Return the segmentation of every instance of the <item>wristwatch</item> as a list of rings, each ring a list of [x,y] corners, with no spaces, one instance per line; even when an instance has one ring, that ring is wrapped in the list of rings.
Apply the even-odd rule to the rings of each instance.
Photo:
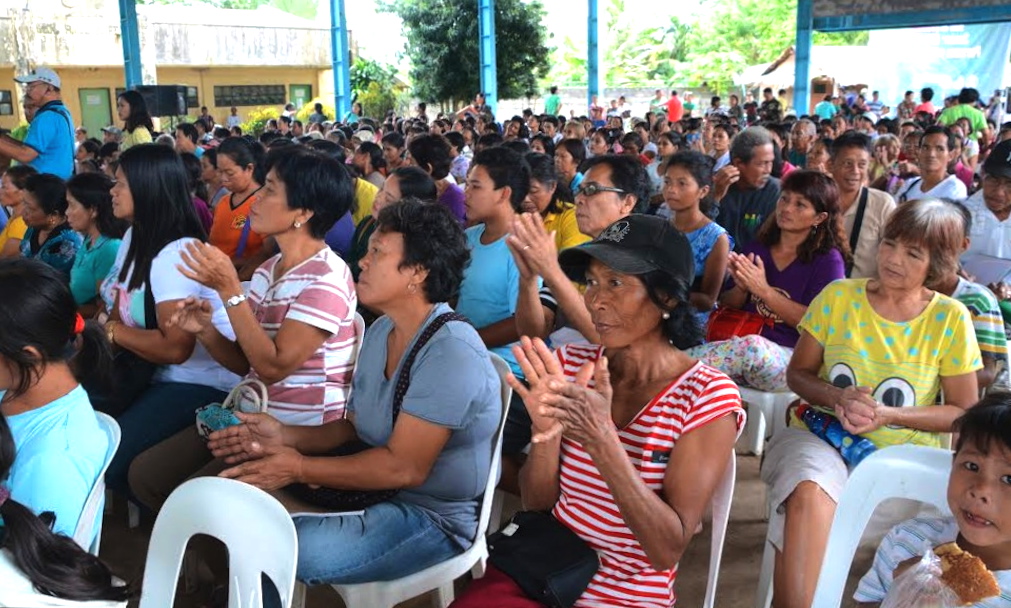
[[[246,295],[241,294],[230,297],[226,300],[224,304],[225,308],[231,308],[237,306],[243,302],[247,299]]]
[[[115,327],[118,323],[117,321],[111,320],[107,321],[104,327],[105,329],[107,339],[110,345],[115,345]]]

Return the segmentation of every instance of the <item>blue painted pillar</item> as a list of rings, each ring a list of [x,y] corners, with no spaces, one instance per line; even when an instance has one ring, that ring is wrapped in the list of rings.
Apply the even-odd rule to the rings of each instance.
[[[601,94],[601,81],[600,64],[601,54],[599,42],[599,31],[598,0],[588,0],[588,8],[587,67],[588,87],[587,108],[592,102],[593,96]]]
[[[130,89],[143,84],[139,31],[135,0],[119,0],[119,5],[125,77],[125,88]]]
[[[344,0],[330,0],[331,36],[331,57],[334,82],[336,120],[340,121],[351,108],[350,64],[350,56]]]
[[[810,65],[811,57],[813,25],[812,0],[798,0],[797,17],[797,35],[795,49],[795,76],[793,104],[798,116],[809,114]]]
[[[486,103],[494,114],[496,113],[498,96],[497,87],[497,61],[494,0],[478,0],[479,43],[481,68],[480,69],[480,83],[481,89],[485,96]]]

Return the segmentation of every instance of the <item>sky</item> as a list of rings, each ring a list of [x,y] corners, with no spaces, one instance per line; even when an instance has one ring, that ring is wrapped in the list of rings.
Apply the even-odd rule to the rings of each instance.
[[[403,51],[405,40],[401,33],[401,22],[395,15],[376,12],[376,0],[345,0],[345,8],[349,28],[362,56],[378,61],[399,65],[396,54]],[[559,46],[566,35],[578,42],[586,39],[587,4],[576,0],[541,0],[547,12],[546,24],[555,38],[550,45]],[[658,3],[653,0],[624,0],[625,10],[637,15],[650,14],[652,23],[656,19],[666,20],[666,15],[674,12],[677,3]],[[601,21],[606,19],[605,8],[608,4],[607,0],[600,0]],[[321,2],[322,19],[327,19],[327,2]]]

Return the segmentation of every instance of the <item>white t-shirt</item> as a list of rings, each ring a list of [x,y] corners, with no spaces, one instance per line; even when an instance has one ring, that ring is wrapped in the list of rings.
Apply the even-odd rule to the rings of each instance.
[[[1011,217],[1002,221],[997,218],[986,206],[982,189],[965,200],[964,204],[972,216],[972,225],[970,235],[970,246],[964,255],[986,255],[1006,259],[1011,259]]]
[[[97,601],[81,602],[61,599],[39,593],[34,588],[23,572],[16,567],[10,554],[7,550],[0,550],[0,607],[22,608],[26,607],[41,608],[55,607],[68,608],[123,608],[127,607],[127,602]]]
[[[925,192],[922,189],[923,182],[922,178],[911,178],[899,193],[897,198],[899,203],[926,198],[949,199],[955,201],[963,201],[968,195],[965,184],[954,175],[949,175],[933,188]]]
[[[182,238],[165,245],[152,262],[150,275],[152,295],[156,304],[167,301],[180,300],[193,296],[210,302],[212,307],[212,322],[218,332],[231,341],[235,336],[223,304],[215,291],[183,276],[176,266],[183,264],[180,253],[186,244],[195,239]],[[198,341],[189,359],[182,364],[162,366],[155,376],[155,381],[199,384],[229,391],[240,381],[240,377],[224,368],[214,360]],[[118,275],[127,255],[132,237],[132,226],[125,234],[114,265],[101,290],[110,310],[113,304],[118,308],[122,322],[131,327],[145,328],[144,288],[126,291],[133,269],[127,273],[126,282],[118,282]]]

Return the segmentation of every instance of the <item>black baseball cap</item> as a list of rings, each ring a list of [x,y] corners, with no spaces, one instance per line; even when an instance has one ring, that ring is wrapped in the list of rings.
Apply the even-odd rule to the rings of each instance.
[[[983,171],[985,174],[998,177],[1011,178],[1011,139],[1000,143],[991,151],[983,165]]]
[[[693,252],[686,236],[675,228],[670,222],[660,217],[633,213],[613,223],[592,241],[562,251],[559,256],[559,263],[566,276],[576,282],[583,283],[591,258],[598,260],[617,272],[633,275],[640,275],[655,271],[662,271],[689,284],[694,280],[695,269]]]

